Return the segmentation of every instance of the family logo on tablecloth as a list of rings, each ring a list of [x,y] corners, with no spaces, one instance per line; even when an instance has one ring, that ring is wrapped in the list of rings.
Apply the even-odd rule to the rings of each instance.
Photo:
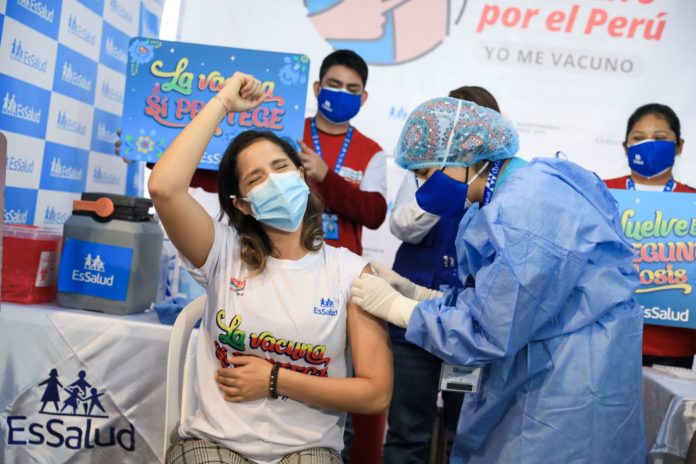
[[[46,386],[41,399],[42,404],[39,413],[50,415],[65,415],[104,418],[109,418],[99,398],[104,395],[104,391],[99,392],[97,388],[93,387],[86,379],[86,372],[83,370],[79,371],[77,379],[72,383],[66,386],[59,382],[57,369],[52,369],[49,374],[49,377],[40,383],[39,386]],[[62,405],[59,410],[59,406],[62,390],[67,392],[67,397],[63,400]],[[53,406],[53,412],[46,408],[50,402]],[[97,410],[101,411],[101,416]]]
[[[7,420],[7,445],[12,446],[43,445],[53,448],[63,447],[75,450],[87,448],[119,446],[127,451],[135,451],[135,431],[133,425],[126,421],[127,426],[120,428],[114,427],[103,401],[106,391],[99,388],[89,381],[85,370],[80,370],[72,382],[60,378],[57,368],[52,368],[45,379],[35,387],[43,390],[35,413],[8,415]]]

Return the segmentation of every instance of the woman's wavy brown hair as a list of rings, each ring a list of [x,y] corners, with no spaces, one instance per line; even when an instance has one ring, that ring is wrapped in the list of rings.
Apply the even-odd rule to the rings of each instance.
[[[239,186],[240,179],[237,169],[237,162],[239,154],[254,143],[265,140],[270,142],[280,147],[298,169],[302,166],[301,161],[294,147],[286,140],[280,138],[270,131],[249,130],[239,134],[228,146],[219,165],[218,176],[218,194],[221,211],[217,220],[223,220],[226,214],[228,220],[228,224],[238,231],[241,243],[241,260],[247,265],[254,275],[258,275],[265,269],[267,258],[277,252],[261,225],[253,216],[244,214],[233,205],[230,195],[241,196]],[[323,232],[320,221],[320,217],[323,211],[323,203],[310,187],[309,201],[303,219],[301,237],[303,246],[310,251],[316,251],[320,249],[323,243]]]

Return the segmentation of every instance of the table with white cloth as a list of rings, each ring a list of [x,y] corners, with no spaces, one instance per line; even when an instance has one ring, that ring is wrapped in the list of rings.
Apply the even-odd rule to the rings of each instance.
[[[696,429],[696,380],[677,378],[653,368],[643,367],[643,393],[646,435],[649,455],[649,462],[659,464],[682,463],[686,456],[690,441]]]
[[[47,463],[117,463],[122,464],[161,463],[164,434],[165,388],[167,354],[171,326],[160,324],[156,313],[150,312],[123,316],[60,308],[54,305],[20,305],[3,303],[0,307],[0,418],[0,462],[10,464]]]

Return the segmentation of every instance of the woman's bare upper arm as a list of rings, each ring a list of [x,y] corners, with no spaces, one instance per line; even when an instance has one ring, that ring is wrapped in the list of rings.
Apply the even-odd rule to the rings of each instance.
[[[153,198],[155,208],[171,242],[183,256],[187,258],[194,266],[199,267],[203,266],[213,245],[215,233],[213,219],[203,207],[186,191],[165,200],[158,200]]]
[[[367,313],[351,302],[348,306],[348,336],[351,348],[356,377],[366,377],[383,382],[390,387],[392,380],[392,359],[386,322]],[[372,273],[368,264],[362,271]]]

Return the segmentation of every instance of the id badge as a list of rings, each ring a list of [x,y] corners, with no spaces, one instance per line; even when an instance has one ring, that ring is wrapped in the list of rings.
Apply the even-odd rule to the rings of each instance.
[[[481,378],[481,367],[477,366],[459,366],[443,363],[442,366],[440,380],[440,390],[444,391],[466,393],[474,393],[479,391]]]
[[[334,214],[322,213],[322,222],[324,235],[325,239],[332,240],[339,240],[338,223],[338,215]]]

